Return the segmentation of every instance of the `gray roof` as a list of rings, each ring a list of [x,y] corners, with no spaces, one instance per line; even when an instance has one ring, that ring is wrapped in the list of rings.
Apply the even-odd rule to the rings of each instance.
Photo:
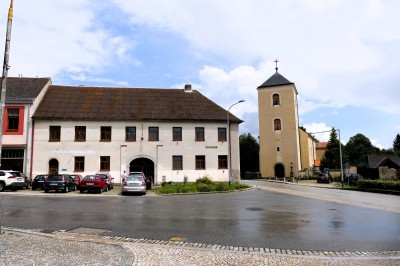
[[[275,86],[287,85],[294,84],[288,80],[276,71],[277,72],[273,75],[261,85],[258,88],[272,87]]]
[[[392,154],[369,154],[368,157],[368,163],[370,168],[377,168],[381,166],[388,166],[399,169],[400,167],[400,156]]]
[[[183,89],[164,89],[130,88],[92,87],[80,86],[66,86],[50,85],[41,102],[32,117],[37,120],[76,120],[99,121],[110,121],[117,120],[121,121],[132,120],[138,121],[149,120],[156,120],[161,121],[165,120],[186,121],[226,121],[227,117],[227,111],[206,97],[196,90],[192,90],[188,92]],[[233,123],[239,123],[244,122],[230,113],[230,121]]]
[[[7,77],[6,90],[6,100],[30,100],[36,98],[44,87],[49,83],[51,83],[51,78],[36,78],[14,77]],[[2,82],[2,78],[0,78],[0,82]]]

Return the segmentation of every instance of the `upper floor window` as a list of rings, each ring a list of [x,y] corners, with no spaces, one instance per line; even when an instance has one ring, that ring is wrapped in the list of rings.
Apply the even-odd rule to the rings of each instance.
[[[281,130],[281,120],[279,119],[274,119],[274,130],[276,131]]]
[[[86,126],[75,126],[75,141],[86,141]]]
[[[198,141],[204,141],[205,139],[204,127],[196,127],[195,130],[195,140]]]
[[[227,141],[227,137],[226,128],[218,128],[218,141],[224,142],[222,141]]]
[[[81,156],[78,156],[76,157],[75,158],[74,171],[77,172],[83,172],[84,170],[85,161],[85,157]]]
[[[182,127],[173,127],[173,141],[182,141]]]
[[[100,156],[100,171],[110,171],[110,156]]]
[[[136,127],[126,127],[126,141],[136,141]]]
[[[172,169],[175,170],[182,170],[183,168],[183,157],[181,156],[172,156]]]
[[[279,94],[273,94],[272,98],[273,100],[273,105],[275,106],[276,105],[280,105],[280,98]]]
[[[20,120],[19,113],[19,109],[9,108],[7,110],[8,112],[7,131],[18,131],[19,123],[19,118]]]
[[[60,141],[61,127],[62,126],[50,126],[49,129],[49,141],[55,142],[59,142]]]
[[[218,169],[225,169],[229,168],[227,166],[227,155],[219,155],[218,158]]]
[[[149,127],[149,141],[158,141],[159,139],[159,128],[157,127]]]
[[[109,126],[102,126],[101,129],[101,136],[100,141],[111,141],[111,127]]]
[[[203,155],[197,155],[195,158],[196,163],[195,167],[196,165],[196,170],[202,170],[206,169],[205,160],[205,156]]]

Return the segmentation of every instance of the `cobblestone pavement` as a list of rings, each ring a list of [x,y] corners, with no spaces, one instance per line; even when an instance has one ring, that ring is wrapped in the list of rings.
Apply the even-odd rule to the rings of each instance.
[[[110,265],[237,265],[355,265],[400,265],[400,251],[384,252],[340,252],[284,250],[244,247],[237,247],[180,242],[112,237],[64,232],[47,232],[31,230],[23,230],[3,227],[0,236],[0,265]]]

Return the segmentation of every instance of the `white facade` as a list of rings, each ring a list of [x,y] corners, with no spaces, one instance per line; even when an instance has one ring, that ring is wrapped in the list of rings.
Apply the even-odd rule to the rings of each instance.
[[[143,122],[127,121],[57,121],[35,120],[33,142],[33,176],[40,174],[45,174],[50,172],[49,164],[51,160],[58,162],[58,173],[74,173],[83,175],[92,174],[100,171],[100,156],[110,156],[110,173],[114,178],[115,183],[120,183],[122,171],[130,172],[136,159],[144,159],[153,164],[153,183],[158,184],[169,181],[178,182],[183,182],[185,177],[191,182],[206,175],[216,181],[228,181],[228,168],[219,166],[219,156],[227,158],[228,152],[228,143],[224,141],[218,141],[218,128],[227,128],[227,123],[209,122],[153,122],[147,121]],[[232,181],[240,179],[239,140],[239,127],[237,123],[231,123],[231,171]],[[107,142],[100,141],[101,126],[107,126],[112,128],[111,141]],[[86,141],[75,141],[75,126],[86,126]],[[60,141],[49,141],[50,131],[50,126],[61,126]],[[126,141],[126,127],[136,127],[136,141]],[[159,127],[159,141],[149,141],[149,127]],[[182,127],[182,141],[173,141],[173,127]],[[204,127],[204,141],[195,141],[195,127]],[[182,170],[173,170],[173,156],[182,156]],[[76,157],[84,157],[84,171],[75,171],[75,163]],[[205,156],[205,169],[196,169],[196,156]]]

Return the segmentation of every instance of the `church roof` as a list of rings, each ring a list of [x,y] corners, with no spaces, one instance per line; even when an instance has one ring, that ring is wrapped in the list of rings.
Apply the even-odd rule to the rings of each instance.
[[[258,88],[272,87],[275,86],[287,85],[294,84],[288,80],[276,71],[277,72],[273,75],[261,85]]]

